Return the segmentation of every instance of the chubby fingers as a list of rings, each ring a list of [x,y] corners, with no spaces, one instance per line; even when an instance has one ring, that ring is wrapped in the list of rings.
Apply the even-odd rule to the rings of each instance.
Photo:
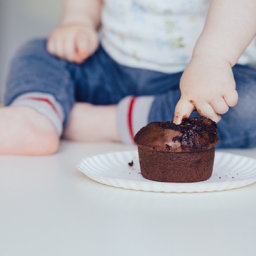
[[[219,111],[215,111],[217,110],[210,104],[206,102],[199,102],[187,99],[181,98],[177,104],[175,108],[174,122],[175,124],[179,124],[181,123],[183,118],[188,118],[194,109],[196,109],[198,113],[202,116],[204,116],[214,121],[214,122],[218,122],[222,119],[221,118],[219,114],[222,113],[226,112],[228,109],[228,107],[225,101],[220,100],[218,101],[216,100],[214,104],[217,104],[219,108]],[[222,103],[222,106],[218,105]]]
[[[174,120],[173,120],[175,124],[179,124],[181,123],[183,118],[188,118],[194,109],[194,105],[191,101],[181,98],[178,102],[175,108]]]
[[[81,63],[82,62],[89,56],[90,52],[90,48],[89,41],[86,35],[81,33],[78,33],[75,38],[75,60],[77,63]]]
[[[82,62],[95,51],[98,45],[98,36],[96,32],[92,30],[88,29],[84,29],[71,28],[68,27],[64,28],[59,28],[53,31],[48,40],[47,45],[47,50],[52,54],[60,58],[66,59],[71,62],[81,63]]]
[[[196,108],[198,113],[202,116],[206,117],[212,120],[217,123],[217,121],[218,123],[221,119],[220,115],[218,115],[210,104],[205,102],[200,102],[196,104]]]
[[[214,99],[210,102],[210,103],[212,107],[215,111],[216,113],[220,114],[224,114],[229,111],[229,106],[226,102],[223,97],[218,97]]]
[[[74,62],[74,47],[73,40],[74,42],[74,37],[71,32],[66,34],[61,31],[57,30],[58,31],[54,31],[48,40],[47,45],[47,50],[52,54],[60,58],[62,58],[72,62],[73,60]]]
[[[94,53],[98,46],[98,38],[97,33],[96,33],[93,31],[87,31],[87,34],[83,33],[77,33],[75,40],[76,50],[76,62],[80,63],[81,62],[85,60],[87,58]]]
[[[214,110],[217,114],[224,114],[228,112],[230,106],[231,107],[232,107],[236,105],[238,101],[238,94],[236,90],[234,90],[226,94],[222,97],[220,96],[214,99],[210,102],[210,104]]]
[[[64,41],[64,48],[65,56],[64,56],[68,61],[73,62],[75,59],[75,52],[74,41],[74,37],[72,36],[68,36],[70,37],[66,37]]]
[[[238,101],[238,94],[236,90],[232,90],[231,92],[225,94],[224,97],[225,100],[228,106],[232,107],[236,105]]]

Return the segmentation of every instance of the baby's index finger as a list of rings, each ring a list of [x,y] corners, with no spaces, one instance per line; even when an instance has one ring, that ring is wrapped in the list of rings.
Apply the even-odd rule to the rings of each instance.
[[[191,101],[180,99],[177,104],[175,108],[175,111],[174,118],[173,122],[178,125],[181,123],[184,118],[188,118],[191,114],[194,109],[194,105],[192,101]]]
[[[176,116],[176,113],[173,121],[176,125],[180,125],[182,121],[184,118],[188,118],[188,116],[184,115],[186,116],[183,116],[178,113]]]

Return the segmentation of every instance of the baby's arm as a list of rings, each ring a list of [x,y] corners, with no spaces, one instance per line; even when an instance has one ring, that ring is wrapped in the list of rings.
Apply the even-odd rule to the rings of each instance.
[[[53,31],[48,39],[47,48],[49,52],[59,57],[67,60],[73,62],[81,63],[97,49],[98,44],[98,40],[97,29],[100,25],[101,9],[102,4],[101,0],[65,0],[62,18],[60,26]]]
[[[236,87],[232,71],[232,66],[234,66],[243,52],[247,47],[256,34],[256,17],[255,13],[256,7],[256,0],[212,0],[209,9],[205,25],[203,30],[195,46],[191,60],[183,74],[180,82],[181,98],[176,106],[175,113],[174,122],[179,124],[184,117],[188,117],[195,107],[200,114],[218,122],[220,118],[219,114],[223,114],[227,112],[230,107],[236,105],[238,98]]]

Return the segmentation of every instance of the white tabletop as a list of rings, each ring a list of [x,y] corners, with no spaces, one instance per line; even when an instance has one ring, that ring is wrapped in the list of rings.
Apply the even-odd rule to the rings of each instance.
[[[74,168],[80,159],[86,156],[104,152],[132,149],[134,147],[117,144],[87,144],[63,142],[58,155],[43,157],[20,157],[4,156],[0,157],[0,256],[99,256],[103,255],[110,256],[156,256],[189,256],[231,256],[256,256],[256,184],[240,189],[222,192],[184,194],[143,192],[125,190],[102,185],[92,181]],[[234,152],[256,158],[256,149],[233,151]]]

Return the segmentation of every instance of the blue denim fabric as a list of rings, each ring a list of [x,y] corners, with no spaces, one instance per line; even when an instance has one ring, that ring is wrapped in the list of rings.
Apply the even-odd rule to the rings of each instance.
[[[149,122],[163,120],[163,121],[172,120],[175,106],[180,96],[179,86],[179,82],[182,72],[173,74],[168,74],[147,70],[127,67],[119,64],[112,59],[100,46],[93,56],[80,65],[74,64],[50,55],[46,50],[46,40],[33,40],[22,47],[13,60],[10,70],[5,97],[6,101],[6,105],[10,105],[14,99],[22,94],[30,92],[42,92],[52,94],[61,105],[65,114],[64,126],[70,111],[75,101],[83,102],[87,102],[98,105],[116,104],[125,97],[130,95],[139,96],[154,95],[155,99],[152,105],[148,119]],[[218,147],[224,148],[231,147],[250,147],[256,145],[256,120],[255,116],[256,112],[255,108],[256,94],[256,69],[248,66],[236,65],[233,69],[239,95],[239,103],[226,114],[222,118],[221,122],[218,124],[220,141]]]
[[[220,140],[216,148],[247,148],[256,146],[256,110],[255,106],[256,102],[256,68],[246,65],[235,65],[233,68],[233,72],[236,83],[239,96],[239,100],[237,105],[229,110],[226,114],[222,115],[222,119],[218,124],[218,133]],[[160,120],[166,121],[173,119],[174,109],[177,102],[180,96],[179,85],[179,79],[181,75],[179,72],[179,74],[169,75],[169,81],[164,85],[162,84],[161,90],[162,94],[155,97],[149,116],[149,122]]]

